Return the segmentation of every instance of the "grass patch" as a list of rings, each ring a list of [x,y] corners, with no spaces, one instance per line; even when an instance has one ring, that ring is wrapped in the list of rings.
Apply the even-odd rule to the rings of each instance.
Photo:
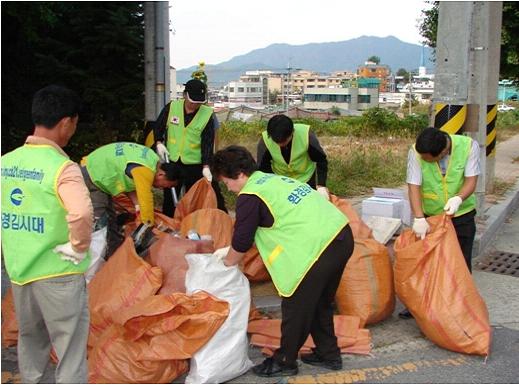
[[[489,194],[494,195],[498,197],[502,197],[508,190],[514,186],[514,182],[504,180],[496,177],[497,178],[494,178],[493,186],[493,190],[487,194]]]

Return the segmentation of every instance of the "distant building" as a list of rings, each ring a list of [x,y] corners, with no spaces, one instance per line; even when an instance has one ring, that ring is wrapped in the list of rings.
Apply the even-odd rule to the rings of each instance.
[[[303,107],[306,109],[330,109],[334,107],[344,110],[365,110],[373,107],[377,107],[379,102],[379,92],[377,88],[357,87],[350,87],[346,88],[340,87],[335,88],[322,88],[316,89],[312,88],[304,90],[304,100]]]
[[[378,65],[374,62],[366,61],[364,65],[358,67],[357,72],[357,76],[360,78],[375,78],[380,80],[379,89],[380,92],[387,92],[389,89],[390,80],[389,79],[391,72],[390,68],[386,65]]]

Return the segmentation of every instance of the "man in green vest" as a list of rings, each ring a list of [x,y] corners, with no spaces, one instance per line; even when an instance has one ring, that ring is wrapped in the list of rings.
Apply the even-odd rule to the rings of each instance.
[[[300,358],[303,362],[335,370],[342,369],[342,360],[334,331],[332,304],[345,266],[353,251],[353,238],[347,217],[334,206],[306,184],[291,178],[257,171],[257,166],[251,154],[242,146],[229,146],[215,154],[212,166],[213,174],[225,184],[229,190],[238,194],[236,205],[236,218],[231,246],[216,251],[215,256],[221,258],[226,266],[237,265],[251,246],[255,242],[264,263],[282,300],[281,346],[273,356],[252,369],[255,374],[266,377],[294,375],[298,373],[297,361],[298,353],[310,333],[316,345],[314,353]]]
[[[105,145],[93,151],[81,161],[81,167],[84,178],[91,195],[97,230],[108,225],[107,242],[107,251],[105,257],[110,257],[124,239],[122,232],[117,224],[112,202],[112,197],[124,192],[132,201],[140,218],[141,223],[149,227],[154,225],[154,203],[152,187],[167,189],[176,186],[181,179],[181,172],[178,167],[170,163],[161,163],[158,156],[152,149],[136,143],[126,142],[118,142]]]
[[[49,360],[49,352],[53,346],[59,360],[55,372],[56,383],[77,384],[88,382],[88,369],[86,354],[89,324],[88,298],[84,273],[89,266],[90,258],[87,254],[91,240],[92,226],[92,205],[78,165],[70,160],[62,149],[76,131],[80,103],[78,95],[70,90],[59,86],[50,85],[35,93],[32,104],[32,117],[34,125],[34,134],[28,137],[24,145],[2,156],[2,248],[6,269],[11,281],[15,308],[19,329],[17,354],[22,383],[36,384],[41,381]]]
[[[408,156],[407,177],[410,204],[414,216],[413,229],[418,238],[424,239],[430,228],[426,218],[446,212],[447,215],[451,215],[456,234],[468,268],[471,273],[472,249],[476,231],[475,219],[476,211],[476,199],[474,193],[480,171],[479,147],[478,143],[469,137],[460,135],[450,135],[431,126],[421,131],[417,137],[415,145],[410,149]],[[411,318],[410,312],[405,310],[398,315],[403,318]]]
[[[203,104],[207,102],[207,87],[205,83],[197,79],[192,79],[185,84],[184,98],[172,101],[164,107],[156,121],[154,130],[155,148],[162,161],[170,161],[181,169],[184,177],[176,188],[177,197],[180,198],[181,189],[183,185],[186,192],[203,176],[211,184],[216,194],[218,208],[227,212],[222,194],[219,185],[213,180],[209,165],[213,156],[216,130],[216,120],[211,107]],[[175,205],[171,190],[164,190],[163,213],[171,217],[174,215]]]
[[[257,147],[257,159],[259,171],[291,177],[309,185],[327,199],[329,199],[329,194],[326,183],[328,168],[327,158],[315,134],[311,131],[309,125],[301,124],[295,124],[288,116],[280,114],[271,118],[267,125],[267,130],[263,132]]]

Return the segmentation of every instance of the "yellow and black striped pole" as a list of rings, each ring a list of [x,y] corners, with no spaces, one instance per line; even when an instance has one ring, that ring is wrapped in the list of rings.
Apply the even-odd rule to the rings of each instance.
[[[492,105],[487,105],[486,126],[486,157],[495,157],[496,136],[497,132],[496,129],[497,109],[497,105],[496,104]]]
[[[450,134],[459,134],[462,132],[464,123],[465,123],[467,114],[467,105],[453,105],[440,103],[436,103],[435,106],[434,127]]]

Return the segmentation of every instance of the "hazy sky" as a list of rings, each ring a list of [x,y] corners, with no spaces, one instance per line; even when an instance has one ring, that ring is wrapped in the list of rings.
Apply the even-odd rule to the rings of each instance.
[[[417,26],[422,10],[431,7],[422,0],[254,0],[170,0],[170,17],[173,31],[170,36],[171,52],[171,63],[177,70],[196,65],[200,60],[208,64],[214,64],[226,61],[235,56],[245,54],[255,49],[262,48],[274,43],[286,43],[294,45],[348,40],[364,35],[383,37],[392,35],[406,42],[420,44],[421,40]]]

